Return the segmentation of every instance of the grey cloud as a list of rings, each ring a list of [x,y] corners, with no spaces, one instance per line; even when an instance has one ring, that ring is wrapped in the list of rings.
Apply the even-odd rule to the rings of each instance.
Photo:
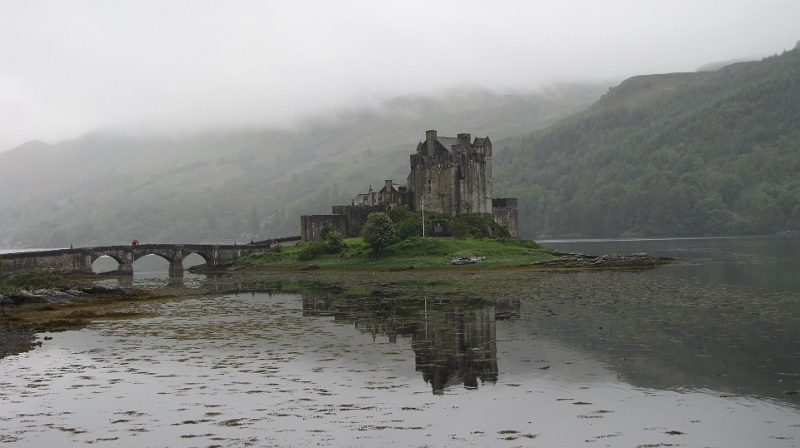
[[[447,88],[476,85],[499,90],[528,90],[559,81],[616,80],[639,74],[693,70],[710,62],[753,56],[760,57],[792,48],[796,40],[800,1],[612,2],[581,1],[333,2],[324,1],[276,2],[144,1],[0,2],[0,151],[33,139],[53,141],[78,135],[99,127],[126,126],[138,129],[184,129],[292,124],[298,118],[331,108],[375,104],[406,93],[431,93]]]

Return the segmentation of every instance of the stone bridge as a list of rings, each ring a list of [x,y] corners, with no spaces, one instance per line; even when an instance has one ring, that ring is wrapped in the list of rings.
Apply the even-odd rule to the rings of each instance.
[[[272,242],[299,240],[299,236],[242,245],[178,244],[148,244],[117,246],[94,247],[0,254],[2,275],[11,275],[49,271],[58,274],[81,273],[93,274],[92,263],[102,256],[109,256],[119,263],[118,272],[133,275],[133,263],[140,258],[149,255],[157,255],[169,261],[169,277],[180,277],[183,273],[183,259],[189,255],[196,254],[202,257],[209,268],[214,268],[220,265],[234,261],[250,254],[269,250]]]

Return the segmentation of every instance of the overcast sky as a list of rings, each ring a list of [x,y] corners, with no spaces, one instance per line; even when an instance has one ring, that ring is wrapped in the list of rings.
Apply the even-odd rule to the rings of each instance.
[[[559,81],[616,80],[639,74],[691,71],[706,63],[741,58],[759,58],[791,49],[800,38],[800,1],[699,1],[561,1],[340,1],[64,1],[0,0],[0,152],[35,138],[52,143],[102,127],[163,131],[289,124],[298,117],[331,108],[367,104],[410,93],[426,94],[453,87],[482,86],[503,91],[525,91]]]

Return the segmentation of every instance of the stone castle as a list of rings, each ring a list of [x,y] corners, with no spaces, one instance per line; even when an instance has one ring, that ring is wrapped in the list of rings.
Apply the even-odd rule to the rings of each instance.
[[[378,211],[388,213],[394,206],[407,205],[411,211],[426,210],[452,215],[464,213],[490,213],[496,222],[508,222],[512,237],[518,237],[517,202],[516,198],[492,198],[492,145],[489,137],[471,139],[471,134],[460,134],[456,137],[439,137],[436,130],[428,130],[425,139],[417,145],[416,152],[410,156],[410,173],[405,184],[395,183],[391,180],[386,180],[382,189],[376,192],[370,187],[367,193],[359,194],[352,199],[350,205],[333,205],[331,215],[306,215],[301,217],[301,236],[303,241],[321,240],[322,229],[326,227],[337,231],[346,237],[358,237],[369,214]]]

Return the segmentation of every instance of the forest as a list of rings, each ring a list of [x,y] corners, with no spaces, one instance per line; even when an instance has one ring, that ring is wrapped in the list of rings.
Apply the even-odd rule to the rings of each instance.
[[[667,74],[631,78],[611,90],[588,109],[540,131],[498,142],[494,162],[494,196],[519,198],[521,237],[709,236],[767,234],[800,229],[800,49],[796,49],[755,62],[733,64],[714,72]]]

